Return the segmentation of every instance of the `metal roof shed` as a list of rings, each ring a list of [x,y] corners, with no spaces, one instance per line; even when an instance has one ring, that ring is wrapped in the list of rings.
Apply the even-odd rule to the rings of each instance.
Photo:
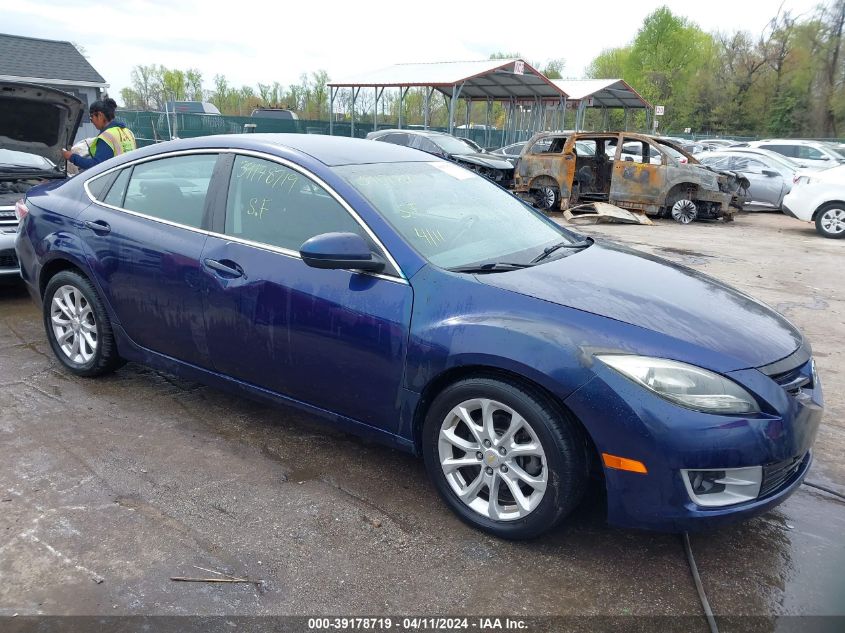
[[[459,98],[465,99],[470,105],[474,100],[487,102],[488,125],[492,102],[504,102],[510,105],[508,121],[511,127],[516,124],[514,115],[517,104],[532,103],[533,118],[530,124],[533,129],[542,127],[548,103],[557,104],[563,114],[568,94],[538,71],[521,59],[479,61],[397,64],[341,81],[329,82],[331,112],[339,88],[350,88],[352,92],[352,130],[354,135],[354,106],[361,89],[367,87],[374,88],[375,102],[373,117],[373,129],[377,129],[378,119],[378,104],[385,88],[400,88],[399,125],[401,129],[401,105],[410,87],[425,87],[425,128],[429,126],[431,97],[436,90],[449,99],[449,132],[454,130],[455,107]],[[334,128],[330,122],[330,134]]]
[[[565,80],[552,80],[555,85],[568,94],[571,107],[577,108],[574,130],[580,130],[584,122],[584,114],[587,107],[602,108],[605,113],[605,123],[607,120],[607,112],[609,108],[622,108],[625,113],[625,126],[627,130],[628,112],[632,109],[645,109],[648,117],[653,106],[622,79],[599,79],[577,80],[567,79]]]

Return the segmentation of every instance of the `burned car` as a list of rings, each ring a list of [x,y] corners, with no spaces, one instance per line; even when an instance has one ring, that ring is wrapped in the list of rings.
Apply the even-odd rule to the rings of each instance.
[[[390,129],[368,133],[367,139],[391,143],[415,148],[456,163],[506,188],[512,187],[514,172],[513,163],[503,156],[486,152],[478,152],[476,146],[465,139],[453,136],[443,132],[426,130]]]
[[[63,147],[70,147],[81,121],[84,110],[83,102],[70,94],[48,87],[0,80],[0,278],[19,278],[19,266],[14,247],[17,226],[16,203],[24,198],[29,188],[49,180],[63,180],[67,178],[61,151]]]
[[[519,194],[530,196],[538,207],[548,210],[566,209],[577,204],[591,202],[607,202],[623,208],[661,217],[671,217],[682,223],[689,223],[699,218],[731,220],[734,213],[742,208],[749,184],[746,178],[732,172],[720,172],[702,165],[696,159],[674,143],[646,135],[623,132],[615,133],[544,133],[535,134],[524,148],[517,164],[514,190]],[[590,153],[586,155],[580,148],[590,147]]]

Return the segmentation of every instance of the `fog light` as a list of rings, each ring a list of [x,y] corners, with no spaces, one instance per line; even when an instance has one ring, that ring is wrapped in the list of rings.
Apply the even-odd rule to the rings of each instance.
[[[682,478],[691,500],[698,505],[706,507],[713,507],[726,506],[756,499],[759,494],[762,481],[762,466],[753,467],[705,470],[681,470]]]

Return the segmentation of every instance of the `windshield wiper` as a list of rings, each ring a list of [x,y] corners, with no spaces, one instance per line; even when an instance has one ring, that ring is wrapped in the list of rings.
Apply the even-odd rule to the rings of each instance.
[[[447,269],[453,272],[468,273],[486,273],[501,272],[526,268],[534,264],[524,264],[508,262],[491,262],[489,263],[451,268]]]
[[[581,249],[590,246],[594,241],[592,238],[588,237],[584,240],[576,242],[561,242],[545,248],[541,254],[531,260],[530,264],[535,264],[547,258],[556,251],[563,248],[572,249]]]

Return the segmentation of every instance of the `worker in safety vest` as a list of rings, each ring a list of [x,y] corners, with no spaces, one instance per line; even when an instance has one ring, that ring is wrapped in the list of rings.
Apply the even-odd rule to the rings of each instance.
[[[66,149],[62,150],[63,157],[81,169],[88,169],[108,159],[136,149],[137,145],[133,133],[121,122],[115,120],[116,103],[111,97],[93,102],[89,109],[90,120],[100,132],[89,148],[90,157],[76,155]]]

